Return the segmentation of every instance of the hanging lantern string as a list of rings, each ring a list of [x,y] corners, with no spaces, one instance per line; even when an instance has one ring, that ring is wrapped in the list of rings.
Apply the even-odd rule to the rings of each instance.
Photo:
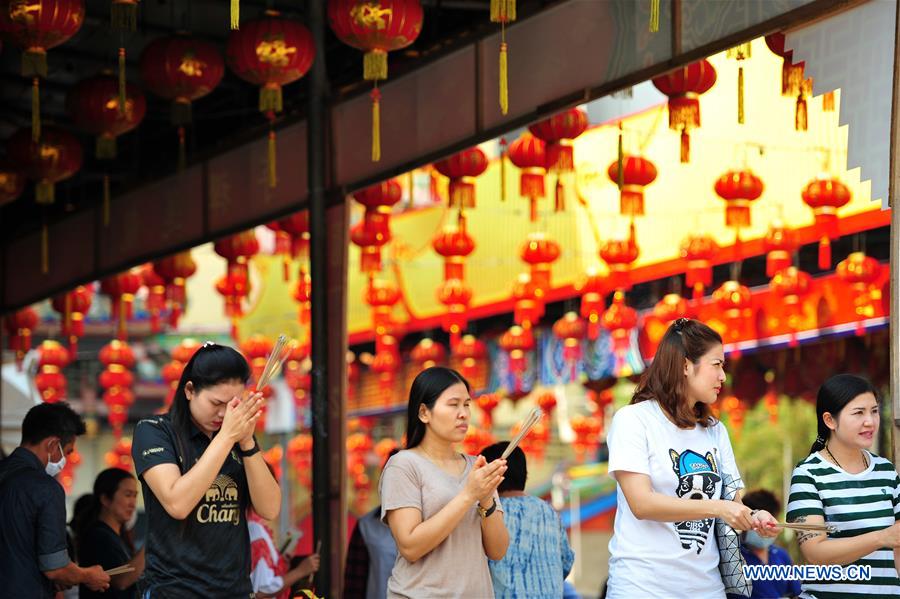
[[[40,142],[41,132],[40,105],[40,81],[38,77],[34,77],[32,81],[32,127],[32,140],[36,143]]]
[[[276,143],[276,133],[274,129],[275,113],[270,110],[266,115],[269,121],[268,144],[267,150],[268,174],[268,184],[271,189],[277,187],[277,166]]]
[[[126,51],[123,44],[118,50],[118,112],[120,116],[124,116],[126,113],[126,104],[127,100],[126,87]]]
[[[372,100],[372,136],[371,159],[374,162],[380,161],[381,155],[380,130],[380,106],[381,94],[378,89],[376,80],[372,91],[370,95]]]

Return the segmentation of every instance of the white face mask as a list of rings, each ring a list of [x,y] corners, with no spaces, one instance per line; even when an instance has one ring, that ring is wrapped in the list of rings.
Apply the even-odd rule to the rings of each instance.
[[[66,459],[61,442],[58,442],[61,456],[60,460],[56,462],[50,461],[48,456],[48,462],[45,468],[46,473],[50,476],[53,477],[57,476],[64,468],[66,464]]]

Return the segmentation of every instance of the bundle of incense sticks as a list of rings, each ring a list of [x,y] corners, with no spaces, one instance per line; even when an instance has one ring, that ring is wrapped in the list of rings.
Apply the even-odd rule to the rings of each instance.
[[[542,411],[539,407],[535,407],[530,413],[527,419],[522,423],[520,431],[517,436],[513,439],[501,455],[500,459],[506,459],[518,445],[523,438],[527,435],[530,430],[542,417]]]
[[[257,381],[255,389],[257,392],[266,387],[271,379],[279,372],[284,362],[290,353],[290,349],[287,345],[287,340],[286,336],[282,334],[278,338],[273,349],[268,358],[262,373]]]
[[[818,532],[825,532],[829,534],[837,533],[838,529],[837,526],[832,524],[822,524],[800,523],[778,523],[778,526],[799,531]]]
[[[104,573],[111,576],[131,572],[135,570],[133,566],[126,564],[124,565],[107,570],[104,571]]]

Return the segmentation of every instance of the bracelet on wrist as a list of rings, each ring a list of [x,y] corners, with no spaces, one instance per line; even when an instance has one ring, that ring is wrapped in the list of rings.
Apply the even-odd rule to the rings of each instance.
[[[247,458],[252,456],[259,452],[260,448],[258,443],[254,436],[254,443],[252,448],[248,450],[243,450],[239,444],[238,451],[239,455],[243,458]]]

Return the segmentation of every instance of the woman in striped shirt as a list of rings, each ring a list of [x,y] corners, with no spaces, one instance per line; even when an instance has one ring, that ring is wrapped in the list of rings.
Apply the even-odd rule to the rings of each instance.
[[[797,535],[802,554],[810,564],[870,566],[872,578],[864,581],[850,580],[844,568],[844,580],[817,580],[803,583],[803,599],[851,599],[855,597],[900,596],[900,476],[889,461],[868,451],[877,435],[880,419],[875,390],[869,382],[853,375],[843,374],[831,377],[820,388],[817,398],[818,435],[809,456],[793,470],[787,516],[789,522],[835,525],[838,531],[829,535],[823,532],[802,532]]]

